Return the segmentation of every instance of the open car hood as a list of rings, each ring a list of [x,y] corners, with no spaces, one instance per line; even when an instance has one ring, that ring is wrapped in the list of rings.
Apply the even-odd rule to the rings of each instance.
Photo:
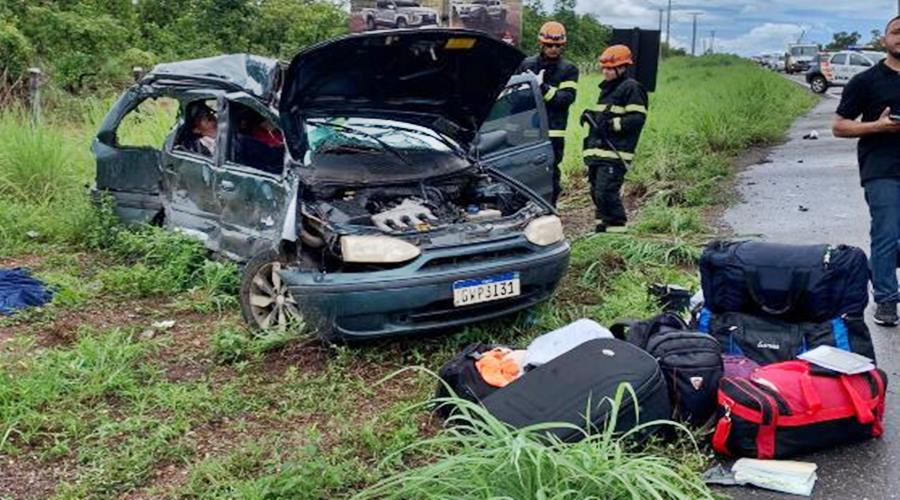
[[[451,137],[465,147],[469,146],[501,91],[524,57],[522,51],[480,32],[458,29],[411,29],[372,32],[347,36],[312,46],[296,55],[286,72],[279,105],[280,116],[288,145],[294,158],[301,158],[305,148],[305,140],[302,119],[329,116],[381,118],[402,121],[428,127]]]

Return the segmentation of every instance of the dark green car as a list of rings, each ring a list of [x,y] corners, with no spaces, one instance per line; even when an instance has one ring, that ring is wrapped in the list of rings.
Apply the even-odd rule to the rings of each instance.
[[[558,216],[550,205],[552,155],[542,97],[533,76],[513,75],[524,55],[518,50],[485,34],[464,30],[433,29],[387,31],[348,36],[314,46],[298,54],[289,65],[258,56],[234,55],[159,65],[122,95],[104,120],[93,146],[97,161],[96,190],[114,198],[116,212],[124,221],[157,223],[199,238],[212,250],[245,264],[240,295],[243,316],[259,328],[279,328],[302,323],[328,337],[357,338],[447,329],[511,313],[547,300],[567,269],[569,252]],[[143,101],[172,98],[179,113],[160,148],[120,145],[119,126]]]

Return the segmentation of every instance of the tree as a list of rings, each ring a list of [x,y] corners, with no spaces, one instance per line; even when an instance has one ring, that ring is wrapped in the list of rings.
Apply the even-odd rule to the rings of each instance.
[[[881,51],[885,51],[885,48],[883,44],[883,35],[879,29],[872,29],[871,32],[872,39],[869,43],[868,46],[874,50]]]
[[[833,41],[826,46],[826,50],[831,51],[836,51],[845,50],[854,45],[857,45],[862,37],[862,35],[856,31],[849,33],[842,31],[833,34]]]
[[[574,11],[576,4],[575,0],[556,0],[553,12],[547,12],[539,0],[527,0],[524,6],[523,25],[523,31],[521,48],[527,52],[536,51],[536,38],[541,25],[545,22],[553,20],[561,22],[566,26],[568,42],[566,50],[566,57],[577,62],[593,62],[606,46],[611,34],[610,27],[603,25],[597,18],[590,14],[578,14]]]
[[[5,23],[0,23],[0,86],[13,82],[23,75],[29,64],[32,56],[33,50],[27,39],[15,26]]]

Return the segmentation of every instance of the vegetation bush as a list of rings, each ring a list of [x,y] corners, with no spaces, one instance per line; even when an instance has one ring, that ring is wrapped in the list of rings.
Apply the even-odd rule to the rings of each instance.
[[[0,88],[5,83],[11,83],[23,76],[30,63],[32,57],[33,49],[31,45],[24,35],[14,25],[7,22],[0,22]]]

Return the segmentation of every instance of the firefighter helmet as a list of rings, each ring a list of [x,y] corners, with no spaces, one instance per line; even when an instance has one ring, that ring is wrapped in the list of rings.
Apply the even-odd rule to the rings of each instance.
[[[628,46],[622,45],[613,45],[604,50],[598,59],[598,64],[603,68],[615,68],[633,64],[632,53]]]
[[[538,41],[543,44],[565,44],[567,41],[566,30],[563,24],[555,21],[550,21],[543,24],[540,29],[538,37]]]

